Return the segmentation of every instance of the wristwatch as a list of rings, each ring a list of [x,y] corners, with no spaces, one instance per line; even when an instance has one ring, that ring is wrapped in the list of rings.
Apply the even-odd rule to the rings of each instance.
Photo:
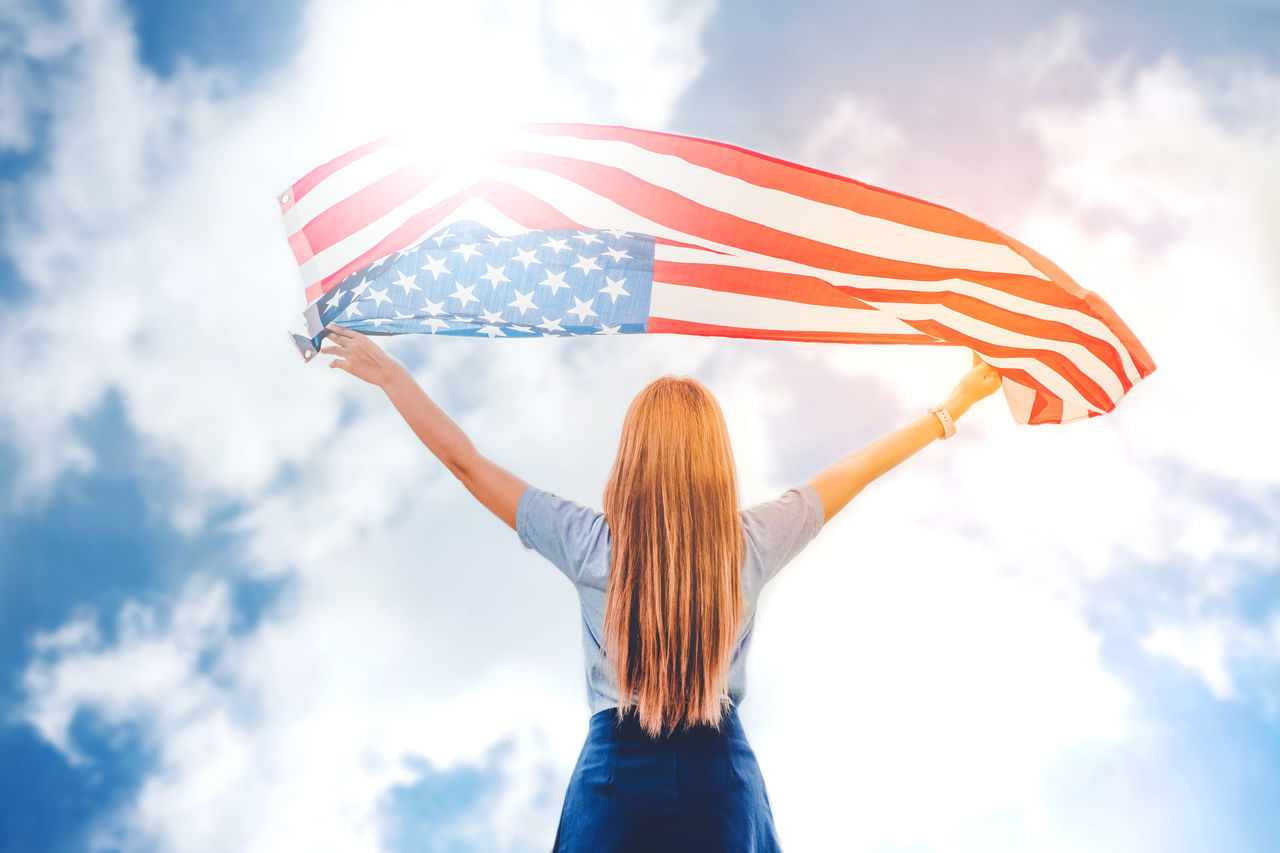
[[[951,416],[943,406],[930,408],[929,412],[935,414],[942,423],[944,430],[943,440],[952,437],[956,431],[955,423]]]

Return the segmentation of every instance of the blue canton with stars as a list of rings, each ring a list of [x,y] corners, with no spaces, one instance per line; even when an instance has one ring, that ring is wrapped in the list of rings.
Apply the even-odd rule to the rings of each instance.
[[[495,337],[521,337],[645,333],[648,321],[654,256],[654,238],[617,230],[547,230],[501,236],[476,222],[455,222],[426,238],[351,275],[315,303],[321,325],[331,322],[366,333],[388,335],[415,333]],[[311,342],[316,345],[328,332],[319,332]]]

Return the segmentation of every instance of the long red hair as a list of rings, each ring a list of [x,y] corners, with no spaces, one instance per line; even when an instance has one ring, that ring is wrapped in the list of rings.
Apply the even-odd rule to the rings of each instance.
[[[645,387],[633,400],[625,416],[618,453],[605,489],[602,507],[611,532],[611,569],[607,586],[603,650],[614,668],[619,698],[618,717],[633,709],[640,724],[653,737],[703,722],[718,728],[727,708],[727,676],[744,614],[740,573],[746,547],[739,520],[736,471],[723,413],[709,390],[695,379],[664,376]]]

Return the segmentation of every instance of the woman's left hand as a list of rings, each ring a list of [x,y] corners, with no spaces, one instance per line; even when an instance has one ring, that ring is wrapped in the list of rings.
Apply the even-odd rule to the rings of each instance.
[[[346,371],[354,376],[381,388],[393,376],[400,363],[364,334],[341,326],[335,323],[329,323],[326,328],[330,331],[329,339],[334,345],[322,348],[320,352],[337,356],[329,365]]]

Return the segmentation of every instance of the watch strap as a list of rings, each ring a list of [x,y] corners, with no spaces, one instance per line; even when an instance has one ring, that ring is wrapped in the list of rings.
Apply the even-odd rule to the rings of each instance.
[[[952,437],[956,431],[956,427],[953,419],[944,406],[934,407],[929,409],[930,412],[936,415],[943,425],[944,431],[943,440]]]

